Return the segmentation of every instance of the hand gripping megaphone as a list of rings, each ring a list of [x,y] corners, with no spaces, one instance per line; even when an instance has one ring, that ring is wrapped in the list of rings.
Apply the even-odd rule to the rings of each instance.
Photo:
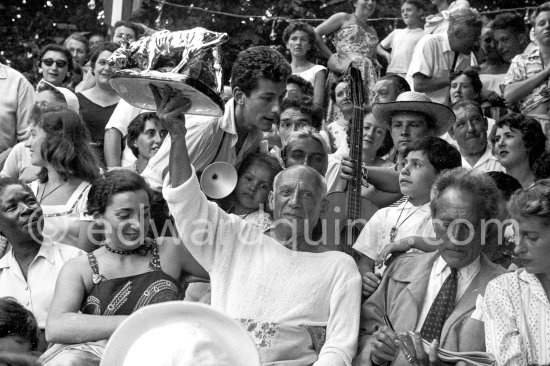
[[[221,199],[227,197],[235,188],[237,183],[238,177],[236,169],[230,164],[223,162],[214,162],[205,168],[200,179],[200,185],[203,192],[209,197],[213,199]]]

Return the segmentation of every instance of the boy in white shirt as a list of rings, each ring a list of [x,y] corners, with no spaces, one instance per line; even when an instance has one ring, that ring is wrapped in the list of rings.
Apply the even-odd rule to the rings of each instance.
[[[377,53],[388,61],[388,65],[386,73],[391,74],[396,74],[400,76],[405,77],[407,73],[412,57],[415,46],[418,41],[424,34],[423,23],[422,18],[424,10],[424,4],[419,0],[403,0],[401,8],[401,15],[406,28],[393,30],[386,38],[381,41],[377,48]],[[391,48],[391,54],[389,51]]]
[[[359,268],[363,281],[363,294],[368,297],[373,291],[373,285],[372,281],[376,281],[376,275],[374,275],[375,263],[379,253],[386,245],[402,238],[413,236],[435,237],[429,205],[431,188],[437,177],[444,170],[460,167],[462,163],[460,154],[456,148],[440,138],[431,136],[426,136],[414,142],[410,143],[405,152],[399,177],[400,192],[408,198],[403,203],[395,207],[388,207],[378,210],[372,217],[363,229],[352,248],[361,254],[359,262]]]

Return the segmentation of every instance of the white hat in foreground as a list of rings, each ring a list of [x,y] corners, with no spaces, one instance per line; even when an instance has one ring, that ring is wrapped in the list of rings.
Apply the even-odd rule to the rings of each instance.
[[[259,355],[251,337],[240,324],[226,315],[203,304],[179,301],[171,301],[143,307],[128,317],[116,330],[111,337],[107,345],[100,366],[107,366],[260,366]]]

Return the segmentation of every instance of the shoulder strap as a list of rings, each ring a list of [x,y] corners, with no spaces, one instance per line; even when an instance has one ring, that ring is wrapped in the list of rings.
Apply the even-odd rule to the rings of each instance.
[[[155,240],[152,240],[151,249],[151,255],[149,265],[149,270],[150,272],[155,271],[161,271],[160,259],[158,247],[157,243],[155,238]]]
[[[221,140],[218,147],[215,155],[213,159],[210,163],[216,162],[219,154],[223,145],[223,143],[225,139],[227,133],[224,129]]]
[[[87,255],[88,261],[92,270],[95,275],[99,275],[99,270],[98,266],[97,261],[93,253],[88,253]]]

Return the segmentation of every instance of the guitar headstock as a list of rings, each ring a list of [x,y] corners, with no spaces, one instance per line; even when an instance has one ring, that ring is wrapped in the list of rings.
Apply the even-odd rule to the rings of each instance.
[[[364,98],[363,93],[363,85],[361,73],[357,68],[353,66],[353,63],[350,63],[346,72],[344,80],[348,83],[348,87],[346,89],[347,96],[352,102],[355,108],[362,108]]]

